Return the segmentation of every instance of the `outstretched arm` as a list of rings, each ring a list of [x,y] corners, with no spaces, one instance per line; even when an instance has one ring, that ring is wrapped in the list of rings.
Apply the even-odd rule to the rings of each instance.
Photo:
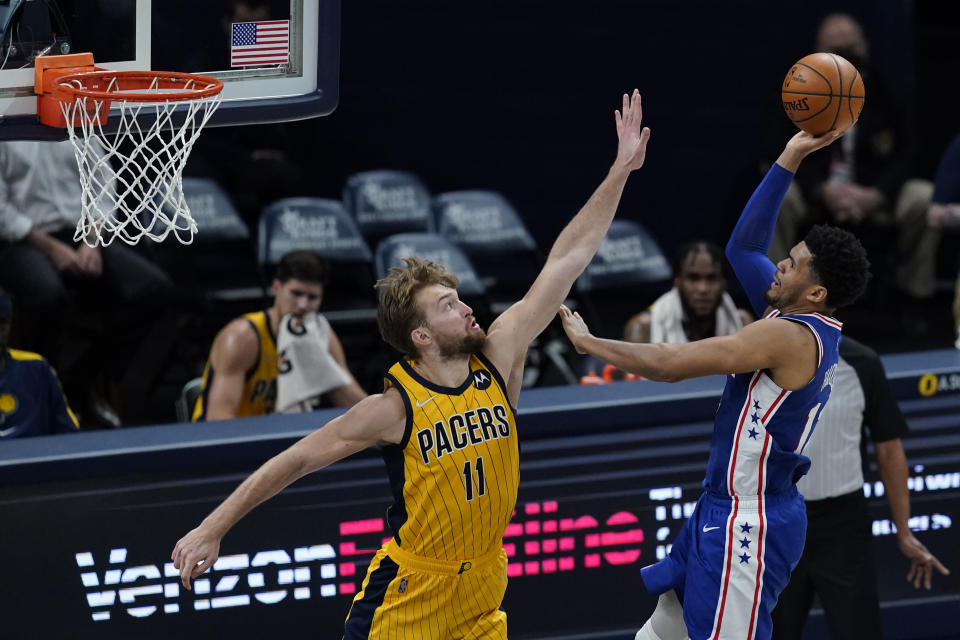
[[[577,278],[587,266],[602,242],[616,211],[629,173],[643,165],[650,129],[642,126],[642,111],[640,93],[636,89],[631,96],[623,95],[622,112],[615,112],[616,127],[619,138],[617,157],[606,177],[579,212],[567,225],[555,241],[544,267],[526,295],[495,320],[488,331],[489,338],[485,353],[503,374],[508,378],[516,351],[523,349],[546,328]]]
[[[731,235],[726,248],[726,254],[756,314],[762,316],[767,306],[763,295],[770,286],[776,268],[767,255],[782,200],[801,161],[810,153],[829,144],[839,136],[841,132],[833,131],[818,137],[801,131],[788,142],[783,152],[748,201]]]
[[[255,507],[276,494],[299,478],[379,442],[400,442],[406,422],[403,404],[396,390],[381,395],[371,396],[269,460],[250,476],[196,528],[190,531],[177,542],[171,556],[175,567],[179,570],[183,586],[189,590],[191,581],[211,567],[219,556],[220,542],[229,529]]]
[[[650,380],[672,382],[695,377],[769,370],[774,381],[784,389],[797,389],[808,383],[816,371],[816,344],[812,333],[806,328],[796,323],[781,319],[768,319],[751,323],[734,334],[700,340],[692,343],[674,344],[658,343],[644,344],[597,338],[592,335],[580,315],[561,305],[560,314],[565,331],[578,352],[591,354],[627,372],[640,375]]]

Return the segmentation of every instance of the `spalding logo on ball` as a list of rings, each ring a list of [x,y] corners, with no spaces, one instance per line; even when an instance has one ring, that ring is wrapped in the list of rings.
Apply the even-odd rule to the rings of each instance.
[[[855,67],[843,57],[830,53],[815,53],[798,60],[788,72],[783,83],[781,93],[783,107],[790,120],[803,130],[815,135],[821,135],[834,129],[844,131],[853,125],[859,117],[864,104],[865,90],[862,77]]]

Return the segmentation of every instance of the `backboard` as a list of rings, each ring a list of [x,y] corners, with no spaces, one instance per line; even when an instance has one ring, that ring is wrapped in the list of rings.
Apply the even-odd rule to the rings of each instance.
[[[33,61],[36,56],[92,51],[96,66],[116,70],[155,70],[203,73],[224,81],[223,100],[207,126],[289,121],[330,114],[336,107],[339,96],[340,0],[0,0],[0,139],[65,139],[65,132],[38,124]]]

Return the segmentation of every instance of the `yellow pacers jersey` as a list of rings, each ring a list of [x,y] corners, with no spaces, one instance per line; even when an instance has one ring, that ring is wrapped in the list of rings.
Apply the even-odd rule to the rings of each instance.
[[[474,354],[470,360],[471,373],[458,388],[442,387],[421,377],[407,359],[396,363],[386,375],[386,385],[398,388],[406,406],[407,424],[402,442],[382,449],[396,503],[388,511],[388,521],[396,541],[404,551],[423,557],[450,560],[475,558],[501,546],[503,534],[515,507],[519,475],[519,456],[515,414],[508,400],[504,380],[482,354]]]
[[[278,372],[276,341],[266,311],[257,311],[242,316],[253,328],[257,334],[259,347],[257,360],[246,374],[242,398],[237,411],[237,417],[257,416],[273,412],[276,396],[276,388]],[[216,373],[209,360],[204,368],[202,392],[195,405],[192,416],[192,422],[205,420],[208,392],[212,385]]]

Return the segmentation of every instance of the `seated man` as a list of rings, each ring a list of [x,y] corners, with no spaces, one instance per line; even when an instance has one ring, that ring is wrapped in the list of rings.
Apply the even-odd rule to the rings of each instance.
[[[722,269],[723,260],[720,248],[712,243],[697,241],[682,245],[675,255],[673,270],[675,275],[673,288],[661,296],[646,310],[633,316],[626,325],[624,339],[631,342],[651,342],[684,343],[716,336],[733,334],[754,319],[747,310],[737,308],[726,290],[726,281]]]
[[[42,356],[31,352],[8,349],[12,311],[12,299],[6,292],[0,289],[0,438],[25,437],[78,431],[77,418],[69,408],[55,372]]]
[[[195,405],[192,421],[219,420],[266,414],[289,407],[277,407],[278,375],[297,379],[291,383],[296,402],[288,409],[297,410],[316,407],[316,402],[305,408],[297,391],[314,384],[326,393],[326,399],[334,406],[351,406],[367,396],[347,369],[345,354],[339,339],[325,318],[318,313],[328,270],[326,263],[313,251],[301,250],[287,253],[280,259],[272,285],[274,303],[268,310],[251,312],[230,322],[215,338],[203,376],[203,390]],[[309,353],[296,342],[297,336],[313,334],[322,348]],[[286,336],[291,338],[287,350],[282,343]]]
[[[139,251],[120,242],[95,247],[73,239],[81,211],[81,182],[73,147],[69,141],[49,142],[18,140],[0,143],[0,285],[17,297],[20,314],[20,345],[44,355],[61,373],[66,389],[78,404],[85,423],[92,420],[114,428],[144,405],[142,380],[148,379],[160,356],[149,356],[148,336],[172,330],[170,304],[177,294],[170,277]],[[109,407],[106,396],[116,405],[123,399],[125,406]],[[82,331],[64,331],[67,323]]]

